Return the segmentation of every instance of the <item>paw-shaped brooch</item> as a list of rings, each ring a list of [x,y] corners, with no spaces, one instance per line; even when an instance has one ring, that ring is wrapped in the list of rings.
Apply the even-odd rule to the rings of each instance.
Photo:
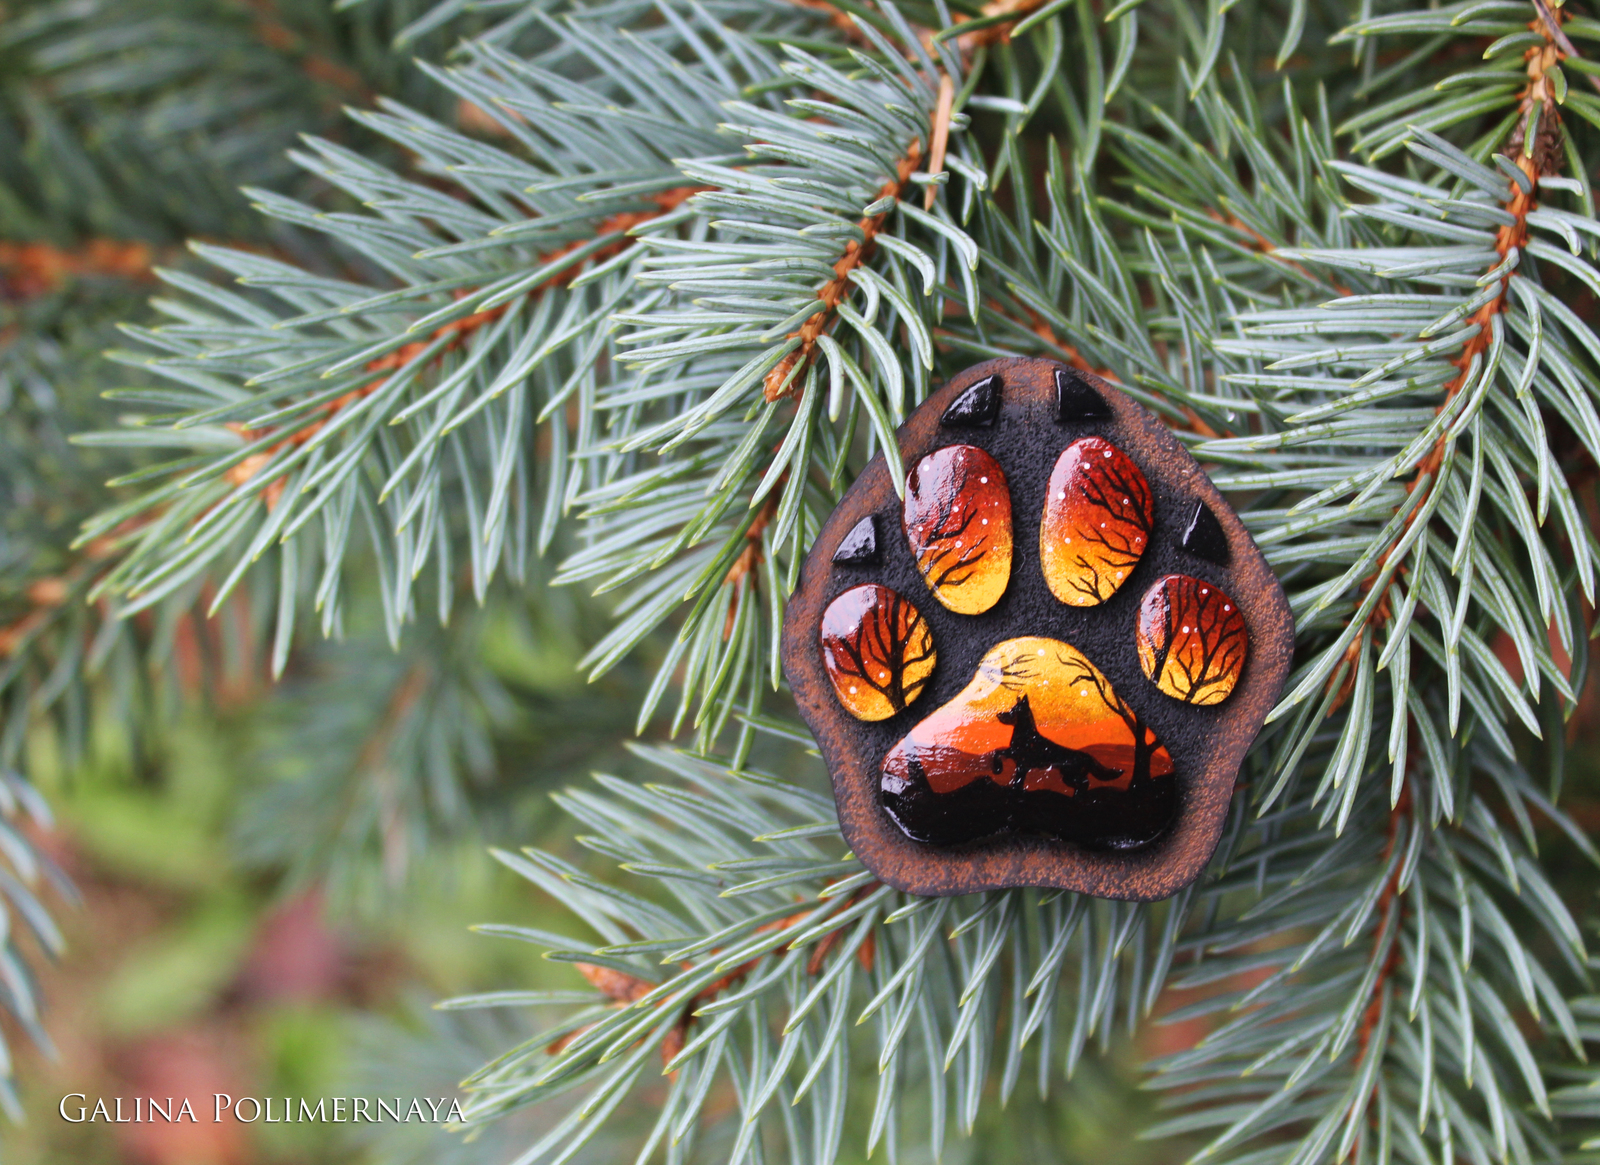
[[[920,895],[946,895],[1025,885],[1065,888],[1116,899],[1153,900],[1173,894],[1198,876],[1218,844],[1239,766],[1280,692],[1294,651],[1293,621],[1280,584],[1239,519],[1199,466],[1155,416],[1109,384],[1052,362],[1020,358],[990,361],[962,373],[917,409],[898,433],[908,488],[897,498],[881,454],[870,463],[823,527],[786,609],[782,651],[786,675],[830,771],[844,835],[856,855],[884,882]]]

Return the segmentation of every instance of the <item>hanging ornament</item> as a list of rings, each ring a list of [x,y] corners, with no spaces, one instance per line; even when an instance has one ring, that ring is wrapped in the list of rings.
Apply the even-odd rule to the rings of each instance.
[[[1279,694],[1294,650],[1293,622],[1282,588],[1239,519],[1191,456],[1153,414],[1105,382],[1042,359],[992,360],[960,374],[917,409],[898,433],[907,490],[897,498],[882,454],[872,460],[822,528],[785,613],[782,650],[785,673],[830,771],[843,834],[855,854],[883,881],[916,894],[948,895],[1021,885],[1064,888],[1115,899],[1152,900],[1171,895],[1197,878],[1218,844],[1240,763]]]

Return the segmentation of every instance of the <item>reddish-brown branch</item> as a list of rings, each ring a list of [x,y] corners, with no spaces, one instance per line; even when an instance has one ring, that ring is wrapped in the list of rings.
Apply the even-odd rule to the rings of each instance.
[[[828,0],[790,0],[795,6],[808,9],[828,15],[830,23],[836,31],[842,34],[848,39],[865,47],[875,47],[870,39],[863,35],[851,15],[845,12]]]
[[[950,75],[940,72],[936,106],[932,122],[928,171],[931,176],[943,172],[953,111],[954,85]],[[924,208],[931,209],[937,197],[938,186],[930,183],[925,191]]]
[[[825,309],[813,315],[796,331],[787,338],[800,340],[800,345],[769,371],[764,380],[764,397],[769,402],[794,393],[815,353],[817,339],[835,319],[835,310],[849,294],[851,287],[850,274],[870,257],[875,248],[875,241],[889,215],[887,211],[861,219],[858,224],[864,239],[850,241],[845,245],[844,254],[833,266],[834,278],[817,291]],[[874,201],[889,197],[898,198],[923,157],[923,148],[920,139],[914,139],[896,166],[895,176],[881,186]]]
[[[82,579],[72,580],[62,577],[53,576],[39,579],[28,586],[25,593],[30,607],[25,613],[6,626],[0,628],[0,660],[8,658],[18,650],[22,644],[49,621],[53,612],[65,603],[72,589]]]
[[[43,242],[0,242],[0,299],[11,300],[31,299],[55,290],[70,277],[79,276],[148,280],[152,274],[153,254],[145,243],[96,238],[70,249],[59,248]]]
[[[1544,24],[1536,19],[1529,27],[1544,33],[1547,44],[1529,49],[1526,55],[1529,82],[1520,100],[1524,114],[1538,106],[1533,149],[1526,151],[1520,126],[1506,146],[1528,183],[1528,190],[1512,181],[1503,207],[1515,220],[1498,228],[1495,244],[1497,263],[1503,262],[1513,248],[1524,250],[1528,241],[1527,217],[1537,206],[1540,177],[1556,172],[1559,162],[1560,121],[1545,73],[1565,56]],[[1446,385],[1437,413],[1449,409],[1468,383],[1474,362],[1485,354],[1492,343],[1494,319],[1508,309],[1510,281],[1516,275],[1509,270],[1501,278],[1499,292],[1465,321],[1479,328],[1452,362],[1459,371]],[[1382,590],[1364,622],[1367,627],[1380,626],[1392,613],[1392,588],[1401,571],[1388,572],[1389,561],[1427,507],[1425,498],[1411,504],[1410,513],[1360,588],[1365,596],[1382,580]],[[1449,434],[1441,435],[1420,462],[1405,488],[1408,499],[1426,482],[1429,490],[1435,489],[1449,441]],[[1362,649],[1363,635],[1355,635],[1329,682],[1340,685],[1329,708],[1329,716],[1341,707],[1353,689],[1357,662]]]
[[[1233,214],[1225,215],[1214,209],[1208,209],[1207,213],[1210,218],[1229,227],[1246,236],[1254,248],[1265,254],[1273,254],[1278,250],[1278,246],[1260,232]],[[1297,262],[1280,258],[1279,261],[1308,278],[1315,278],[1310,271]],[[1342,295],[1350,295],[1350,289],[1341,284],[1335,283],[1334,288]]]
[[[1378,920],[1374,948],[1388,936],[1389,948],[1374,980],[1368,1005],[1364,1010],[1355,1037],[1355,1063],[1360,1064],[1368,1051],[1372,1037],[1382,1016],[1389,983],[1401,962],[1403,948],[1395,931],[1403,919],[1404,901],[1400,894],[1400,881],[1405,865],[1404,861],[1394,861],[1402,827],[1408,817],[1412,802],[1409,787],[1404,787],[1389,817],[1386,846],[1381,860],[1384,865],[1394,862],[1394,869],[1386,881],[1376,906]],[[1377,1096],[1377,1084],[1368,1098]],[[1356,1156],[1354,1146],[1349,1159]]]
[[[1000,23],[957,36],[956,45],[964,60],[970,57],[976,48],[999,42],[1009,42],[1012,30],[1018,22],[1040,6],[1045,0],[990,0],[980,13],[981,17],[1008,16],[1012,18]],[[830,14],[830,23],[848,39],[867,47],[876,49],[877,45],[863,34],[853,18],[829,0],[789,0],[794,6]],[[912,28],[925,49],[932,51],[935,29],[912,23]],[[955,13],[952,18],[957,25],[966,23],[975,18],[962,13]]]
[[[1060,339],[1040,314],[1023,303],[1020,307],[1025,314],[1027,328],[1042,339],[1071,366],[1079,370],[1099,377],[1112,383],[1119,383],[1117,376],[1108,368],[1096,367],[1073,345]],[[1009,314],[1000,302],[990,299],[987,305],[1002,316]]]
[[[679,1019],[661,1043],[662,1064],[668,1064],[685,1045],[687,1033],[695,1019],[695,1012],[747,978],[765,959],[785,953],[789,948],[781,945],[765,955],[759,955],[737,966],[699,991],[684,1005]],[[575,967],[591,984],[619,1006],[627,1006],[643,998],[656,988],[656,984],[614,969],[576,962]],[[842,929],[834,929],[817,943],[807,961],[806,974],[814,976],[821,972],[828,956],[841,940]],[[814,916],[817,908],[813,907],[759,926],[751,933],[760,934],[791,929]],[[876,946],[870,936],[858,949],[856,956],[865,971],[871,972]],[[564,1036],[548,1045],[546,1051],[552,1055],[558,1054],[590,1028],[585,1027]],[[847,909],[880,887],[880,883],[872,881],[850,893],[843,907]]]
[[[257,17],[252,26],[252,32],[265,45],[274,51],[297,59],[300,70],[311,79],[338,88],[349,102],[360,104],[372,104],[374,95],[358,72],[327,57],[310,50],[301,36],[282,21],[272,0],[249,0],[249,6],[256,11]]]
[[[761,549],[761,538],[776,512],[782,485],[782,479],[772,490],[745,534],[747,543],[728,570],[723,581],[734,588],[734,593],[726,618],[723,633],[724,641],[731,635],[737,613],[739,601],[738,586],[748,575],[758,579],[757,570],[764,561]]]
[[[956,44],[964,59],[972,54],[977,48],[997,43],[1009,43],[1013,29],[1019,21],[1041,6],[1044,0],[990,0],[982,9],[980,17],[1008,16],[1012,19],[955,37]],[[964,23],[973,18],[957,13],[953,18],[956,23]]]
[[[551,288],[568,284],[590,263],[599,263],[613,257],[632,244],[625,232],[674,209],[704,187],[681,186],[648,196],[659,208],[653,211],[619,212],[599,222],[593,238],[614,234],[620,237],[595,252],[585,262],[556,273],[529,290],[528,297],[536,296]],[[426,340],[413,341],[365,364],[365,372],[387,372],[401,368],[440,339],[447,341],[431,359],[434,363],[462,345],[474,332],[500,318],[511,306],[507,303],[451,321],[434,330]],[[381,387],[389,378],[385,374],[321,406],[325,416],[288,434],[285,438],[227,470],[223,478],[235,486],[247,483],[285,447],[299,446],[312,438],[335,414]],[[590,239],[576,239],[542,256],[541,264],[549,263],[589,243]],[[280,477],[262,489],[262,496],[269,508],[275,506],[287,481]],[[248,443],[269,435],[273,430],[254,430],[236,422],[226,425]],[[456,293],[458,299],[472,293],[465,289]]]
[[[23,614],[0,628],[0,660],[10,658],[51,619],[53,613],[65,605],[74,593],[92,586],[97,565],[112,556],[117,546],[118,537],[106,536],[94,539],[84,548],[76,563],[63,574],[41,577],[28,584],[24,592],[29,607]],[[127,529],[119,534],[135,529],[143,523],[135,521],[126,524]]]
[[[1386,934],[1390,935],[1390,948],[1374,981],[1371,999],[1363,1013],[1356,1036],[1357,1062],[1364,1056],[1382,1012],[1384,995],[1389,981],[1399,964],[1403,946],[1392,933],[1391,923],[1398,925],[1404,906],[1398,890],[1404,863],[1398,862],[1380,894],[1376,910],[1379,920],[1376,933],[1380,942]],[[1410,810],[1411,798],[1409,787],[1403,787],[1399,798],[1389,816],[1387,839],[1382,861],[1386,866],[1393,860],[1401,828]]]
[[[1534,21],[1530,27],[1545,34],[1546,44],[1527,51],[1529,83],[1521,97],[1524,114],[1538,107],[1534,144],[1527,150],[1520,129],[1509,142],[1515,163],[1529,182],[1527,191],[1513,181],[1504,205],[1515,221],[1500,228],[1495,239],[1498,261],[1503,262],[1513,248],[1524,249],[1528,240],[1527,217],[1536,206],[1540,176],[1555,172],[1560,127],[1545,73],[1564,56],[1557,42],[1560,16],[1551,22]],[[1403,948],[1392,932],[1402,919],[1404,904],[1398,888],[1404,863],[1397,862],[1378,900],[1377,942],[1387,936],[1390,946],[1374,980],[1371,997],[1356,1032],[1356,1059],[1364,1058],[1381,1015],[1389,982],[1399,965]],[[1453,362],[1459,372],[1446,386],[1438,412],[1447,410],[1467,385],[1475,361],[1486,353],[1492,341],[1494,318],[1506,310],[1512,273],[1507,271],[1495,296],[1468,319],[1479,327]],[[1388,562],[1426,505],[1419,500],[1363,585],[1366,594],[1383,578],[1383,591],[1367,617],[1368,626],[1387,621],[1391,611],[1390,596],[1395,573],[1385,574]],[[1447,437],[1441,436],[1420,462],[1406,489],[1408,497],[1424,485],[1433,490],[1447,450]],[[1401,829],[1411,807],[1410,783],[1404,784],[1390,816],[1384,863],[1393,863]],[[1330,714],[1347,699],[1354,682],[1355,663],[1362,646],[1358,635],[1346,651],[1341,668],[1333,674],[1343,681],[1330,707]]]

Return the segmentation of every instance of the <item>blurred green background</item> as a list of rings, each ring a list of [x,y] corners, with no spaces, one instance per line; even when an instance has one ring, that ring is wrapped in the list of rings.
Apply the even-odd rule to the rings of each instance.
[[[448,1165],[510,1161],[550,1116],[534,1108],[470,1140],[418,1125],[64,1123],[56,1108],[64,1093],[113,1096],[452,1096],[457,1081],[518,1038],[515,1015],[433,1011],[432,1002],[458,993],[580,985],[571,967],[542,961],[533,946],[471,933],[476,921],[562,928],[565,914],[489,857],[484,845],[541,845],[583,862],[549,793],[595,769],[632,772],[625,742],[661,645],[587,686],[572,667],[605,620],[585,598],[534,581],[457,610],[448,640],[417,626],[396,652],[376,627],[348,626],[340,644],[300,643],[282,685],[267,684],[259,616],[244,593],[211,622],[190,616],[169,629],[142,680],[109,670],[96,679],[73,734],[43,720],[29,730],[25,765],[57,816],[34,840],[65,870],[82,902],[47,895],[68,939],[67,956],[41,973],[53,1056],[14,1032],[26,1122],[0,1130],[5,1165]],[[127,467],[100,451],[72,448],[67,434],[115,419],[104,392],[133,378],[100,355],[118,342],[117,322],[148,319],[156,265],[184,266],[190,236],[262,249],[314,268],[333,262],[292,231],[252,213],[237,187],[250,182],[335,207],[338,197],[284,157],[302,131],[377,153],[339,108],[393,95],[470,130],[484,131],[481,113],[445,103],[410,61],[444,52],[461,22],[394,39],[431,6],[423,0],[376,0],[340,12],[326,0],[12,0],[0,7],[0,659],[16,622],[51,606],[61,546],[109,495],[97,485]],[[1148,1165],[1183,1160],[1184,1144],[1135,1140],[1153,1102],[1138,1087],[1137,1064],[1203,1035],[1194,1025],[1150,1025],[1043,1104],[1024,1086],[1005,1109],[988,1105],[974,1137],[949,1142],[942,1160]],[[1586,829],[1600,828],[1600,726],[1592,683],[1570,727],[1566,806]],[[1591,908],[1592,875],[1576,859],[1562,863],[1575,902]],[[621,1139],[592,1146],[586,1160],[632,1160]]]
[[[275,691],[243,678],[207,712],[184,715],[143,763],[132,762],[117,724],[98,725],[91,754],[75,765],[49,764],[43,739],[36,771],[61,820],[46,842],[83,894],[82,908],[62,911],[71,951],[44,983],[57,1059],[30,1053],[21,1068],[28,1121],[5,1135],[5,1160],[20,1165],[296,1165],[509,1162],[550,1118],[535,1108],[470,1141],[422,1126],[305,1124],[66,1125],[55,1110],[61,1095],[252,1096],[454,1095],[454,1082],[517,1038],[516,1019],[495,1013],[434,1011],[431,1002],[453,994],[496,989],[581,986],[572,968],[542,961],[533,946],[471,933],[470,923],[491,920],[560,929],[565,914],[491,859],[472,831],[440,834],[401,864],[380,852],[359,870],[298,874],[272,846],[272,832],[291,828],[280,797],[302,795],[349,759],[324,755],[320,733],[329,709],[372,708],[363,686],[379,693],[372,731],[384,732],[382,699],[405,687],[406,669],[428,664],[426,644],[392,653],[384,642],[357,637],[351,644],[319,648],[300,675]],[[491,840],[510,845],[537,843],[584,861],[547,792],[595,767],[627,772],[627,715],[637,696],[638,671],[600,688],[585,687],[572,671],[584,615],[563,592],[544,592],[529,606],[491,606],[475,664],[504,692],[506,704],[489,737],[493,753],[474,810]],[[952,1138],[942,1160],[952,1163],[1010,1161],[1143,1165],[1184,1160],[1184,1144],[1134,1140],[1152,1105],[1136,1082],[1140,1060],[1188,1045],[1204,1028],[1151,1024],[1101,1062],[1089,1061],[1049,1104],[1022,1086],[1005,1109],[990,1106],[972,1139]],[[1600,814],[1592,689],[1571,736],[1573,811],[1586,825]],[[384,765],[355,766],[337,786],[353,807],[383,777]],[[592,1149],[586,1161],[629,1160],[625,1120],[617,1140]],[[1588,880],[1580,861],[1565,865],[1576,885]],[[346,700],[316,704],[334,689]]]
[[[435,841],[387,891],[368,887],[337,894],[263,857],[263,790],[314,780],[312,754],[299,747],[309,726],[289,714],[307,711],[293,683],[279,693],[246,687],[215,712],[185,716],[146,763],[135,765],[118,745],[118,725],[100,725],[93,755],[72,768],[40,762],[35,771],[60,820],[47,845],[84,896],[81,908],[61,912],[71,952],[44,982],[56,1060],[30,1053],[20,1072],[29,1119],[4,1137],[6,1161],[19,1165],[235,1165],[276,1163],[506,1161],[541,1123],[538,1111],[507,1122],[476,1143],[423,1127],[316,1124],[197,1124],[66,1124],[56,1110],[65,1093],[210,1099],[216,1092],[251,1096],[454,1095],[454,1082],[508,1044],[512,1019],[431,1010],[432,1001],[451,994],[505,988],[582,986],[570,967],[542,961],[532,945],[472,934],[469,923],[491,920],[560,929],[564,914],[491,859],[476,839]],[[549,621],[536,639],[508,633],[486,637],[485,664],[513,693],[514,711],[496,738],[497,820],[490,830],[520,844],[540,842],[581,861],[545,791],[564,778],[579,778],[571,753],[614,771],[628,762],[611,744],[625,732],[621,723],[584,735],[529,727],[573,698],[625,709],[624,693],[585,691],[570,667],[576,653]],[[1057,1104],[1040,1105],[1025,1086],[1004,1112],[991,1109],[973,1141],[953,1140],[943,1159],[954,1163],[997,1159],[1144,1163],[1179,1159],[1174,1146],[1129,1141],[1143,1102],[1131,1071],[1140,1053],[1159,1050],[1168,1034],[1158,1027],[1107,1066],[1088,1064]],[[325,651],[330,670],[373,664],[360,646]]]

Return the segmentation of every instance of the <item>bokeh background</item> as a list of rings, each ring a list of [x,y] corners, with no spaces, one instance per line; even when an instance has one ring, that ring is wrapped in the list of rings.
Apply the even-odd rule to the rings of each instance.
[[[260,615],[244,592],[216,617],[138,631],[163,637],[153,677],[105,673],[72,734],[31,726],[23,757],[54,818],[32,834],[65,877],[46,897],[66,936],[66,953],[41,975],[49,1049],[14,1031],[24,1121],[0,1129],[0,1159],[11,1165],[313,1165],[506,1162],[549,1114],[529,1111],[471,1140],[416,1125],[65,1124],[56,1112],[60,1096],[443,1096],[517,1032],[515,1015],[435,1010],[438,999],[475,991],[580,985],[571,967],[541,961],[534,946],[472,932],[477,921],[555,926],[558,912],[484,850],[537,843],[584,861],[550,792],[593,771],[633,772],[624,744],[661,646],[588,686],[572,666],[602,623],[593,599],[538,583],[454,612],[473,633],[431,641],[424,623],[395,651],[377,627],[347,626],[343,642],[299,646],[280,685],[267,683]],[[65,603],[61,547],[109,494],[96,485],[129,467],[108,452],[69,445],[68,434],[115,420],[115,391],[137,378],[102,354],[119,343],[118,322],[147,320],[157,267],[184,269],[191,237],[258,249],[337,273],[338,260],[249,209],[246,184],[338,207],[338,199],[286,156],[302,132],[386,156],[340,109],[391,95],[478,133],[494,124],[423,83],[412,58],[438,57],[471,22],[459,14],[428,24],[423,0],[335,4],[322,0],[6,0],[0,4],[0,462],[0,665],[32,624]],[[945,1162],[1047,1161],[1131,1165],[1183,1160],[1184,1144],[1133,1139],[1153,1103],[1138,1087],[1138,1063],[1200,1039],[1205,1029],[1182,1020],[1146,1025],[1042,1104],[1026,1089],[945,1150]],[[1567,808],[1586,829],[1600,828],[1600,703],[1591,682],[1564,741],[1522,741],[1532,766],[1568,749]],[[1574,855],[1562,864],[1574,902],[1592,918],[1593,873]],[[590,1160],[632,1160],[616,1140],[593,1147]],[[1539,840],[1564,855],[1558,835]]]
[[[420,1126],[305,1124],[65,1124],[56,1109],[64,1093],[209,1097],[220,1091],[235,1096],[455,1095],[455,1082],[514,1041],[515,1016],[433,1009],[444,996],[508,988],[583,986],[572,968],[543,961],[530,945],[472,932],[470,924],[489,920],[555,929],[565,924],[563,913],[492,859],[476,836],[434,838],[420,851],[318,872],[298,871],[279,860],[292,819],[282,802],[343,793],[354,808],[386,772],[372,757],[329,756],[318,746],[323,716],[356,714],[317,693],[368,694],[369,749],[385,750],[412,669],[435,667],[424,646],[395,655],[381,638],[321,648],[288,683],[276,689],[243,672],[181,717],[151,754],[134,761],[115,723],[96,732],[93,755],[35,769],[58,825],[40,838],[75,885],[81,903],[60,909],[69,951],[43,982],[55,1058],[29,1052],[20,1066],[27,1120],[0,1135],[10,1165],[447,1165],[509,1162],[548,1117],[535,1109],[473,1140]],[[491,609],[477,664],[506,697],[474,809],[502,845],[539,844],[584,861],[550,792],[595,768],[627,773],[634,673],[593,689],[574,674],[583,608],[557,590],[518,609]],[[1154,1104],[1138,1087],[1138,1065],[1205,1035],[1203,1023],[1153,1022],[1079,1069],[1069,1087],[1043,1104],[1024,1086],[1004,1110],[988,1106],[973,1139],[952,1139],[943,1161],[1144,1165],[1185,1160],[1185,1143],[1133,1139]],[[1600,699],[1591,683],[1568,740],[1573,814],[1590,830],[1600,825]],[[218,626],[197,624],[181,637],[175,668],[202,672],[184,653],[220,648]],[[1591,893],[1593,875],[1575,852],[1564,866],[1575,894]],[[624,1142],[595,1147],[588,1160],[632,1160]],[[1170,1015],[1190,1001],[1171,992],[1158,1011]],[[1560,852],[1561,838],[1549,832],[1540,842]]]

